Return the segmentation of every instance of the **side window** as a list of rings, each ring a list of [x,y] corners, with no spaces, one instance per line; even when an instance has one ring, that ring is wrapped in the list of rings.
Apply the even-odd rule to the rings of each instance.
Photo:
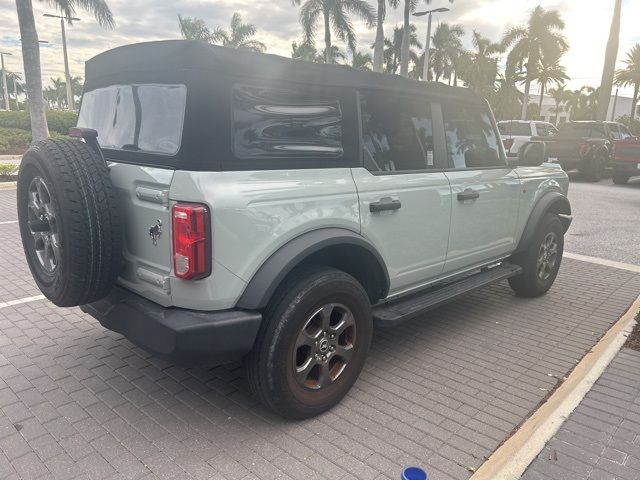
[[[615,124],[609,123],[611,124],[607,124],[609,128],[610,134],[612,139],[616,140],[620,140],[622,138],[621,135],[620,131],[617,125]]]
[[[367,169],[373,172],[396,171],[412,171],[439,168],[434,159],[433,125],[431,115],[431,107],[428,102],[414,99],[406,99],[377,95],[361,94],[361,110],[363,145],[364,164]]]
[[[555,134],[555,129],[549,125],[544,123],[536,123],[536,127],[537,135],[541,137],[549,137]]]
[[[339,99],[331,96],[320,96],[307,92],[240,85],[236,85],[233,90],[233,149],[236,156],[241,159],[279,158],[283,159],[318,158],[339,158],[343,156],[342,132],[342,112]]]
[[[452,104],[443,104],[443,110],[447,149],[450,164],[456,169],[497,167],[506,166],[504,159],[500,156],[498,144],[498,137],[491,120],[486,110],[480,107],[470,107]]]
[[[634,137],[625,125],[619,125],[620,130],[621,134],[621,139],[627,139],[632,138]]]

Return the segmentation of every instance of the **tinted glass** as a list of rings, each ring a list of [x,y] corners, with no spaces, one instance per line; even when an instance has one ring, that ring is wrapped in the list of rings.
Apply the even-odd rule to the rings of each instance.
[[[233,146],[235,155],[239,158],[246,159],[258,158],[341,157],[343,154],[341,121],[342,115],[340,103],[337,98],[328,96],[315,96],[306,92],[247,86],[236,86],[233,90]]]
[[[98,142],[104,148],[132,150],[175,155],[180,148],[186,100],[186,87],[182,85],[121,85],[96,89],[84,94],[78,120],[78,126],[95,129],[98,133]]]
[[[621,134],[618,125],[613,123],[608,123],[607,125],[609,129],[610,133],[612,139],[617,140],[622,139]]]
[[[572,122],[561,125],[558,135],[573,138],[593,137],[597,138],[605,138],[604,125],[592,122],[581,122],[571,123]]]
[[[531,128],[529,123],[521,122],[500,122],[498,125],[499,130],[502,135],[513,136],[531,136]]]
[[[365,167],[371,171],[411,171],[435,168],[433,132],[430,104],[420,101],[370,95],[361,95],[361,104],[362,128]]]
[[[536,126],[537,135],[543,137],[548,137],[554,135],[557,131],[554,127],[548,124],[544,123],[537,123]]]
[[[498,138],[490,117],[484,109],[473,107],[450,105],[443,105],[447,150],[450,162],[455,168],[481,168],[501,166],[506,165],[499,152],[498,143]]]
[[[621,139],[627,139],[632,138],[634,137],[625,125],[619,125],[620,130],[621,134]]]

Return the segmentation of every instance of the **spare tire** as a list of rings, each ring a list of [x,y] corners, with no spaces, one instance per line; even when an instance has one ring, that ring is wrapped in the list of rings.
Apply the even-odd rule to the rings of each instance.
[[[122,261],[122,220],[115,190],[109,178],[109,171],[99,152],[80,140],[57,140],[49,139],[37,143],[26,152],[21,163],[17,187],[17,200],[19,224],[23,246],[29,267],[38,287],[49,300],[61,307],[75,306],[93,302],[105,297],[114,284],[119,273]]]

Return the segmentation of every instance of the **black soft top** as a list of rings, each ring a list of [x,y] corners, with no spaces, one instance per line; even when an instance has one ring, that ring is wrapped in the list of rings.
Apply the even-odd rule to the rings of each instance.
[[[230,134],[231,88],[234,83],[248,82],[261,85],[299,85],[311,93],[317,89],[325,92],[329,90],[339,96],[351,96],[356,89],[377,89],[389,94],[398,93],[483,105],[485,101],[468,89],[448,86],[434,81],[428,84],[394,75],[360,71],[347,66],[318,64],[275,55],[250,52],[211,45],[198,41],[168,40],[133,44],[112,49],[98,55],[87,61],[85,68],[85,92],[112,85],[124,85],[136,83],[183,84],[187,86],[187,101],[181,150],[173,157],[161,156],[140,152],[107,151],[107,157],[117,160],[160,165],[189,170],[220,170],[225,162],[233,160],[229,144]],[[347,125],[343,126],[358,134],[354,121],[353,130]],[[242,167],[235,159],[234,165]]]

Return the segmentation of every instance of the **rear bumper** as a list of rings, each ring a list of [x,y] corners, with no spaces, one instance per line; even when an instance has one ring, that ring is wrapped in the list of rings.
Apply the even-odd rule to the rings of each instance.
[[[81,306],[82,310],[97,319],[105,328],[122,334],[135,344],[152,353],[184,365],[216,365],[238,360],[250,351],[256,338],[262,317],[259,312],[240,310],[205,312],[176,308],[163,307],[121,287],[114,287],[110,294],[102,300]]]
[[[616,172],[626,173],[632,175],[640,175],[640,162],[638,163],[624,161],[613,161],[612,164],[613,170]]]

